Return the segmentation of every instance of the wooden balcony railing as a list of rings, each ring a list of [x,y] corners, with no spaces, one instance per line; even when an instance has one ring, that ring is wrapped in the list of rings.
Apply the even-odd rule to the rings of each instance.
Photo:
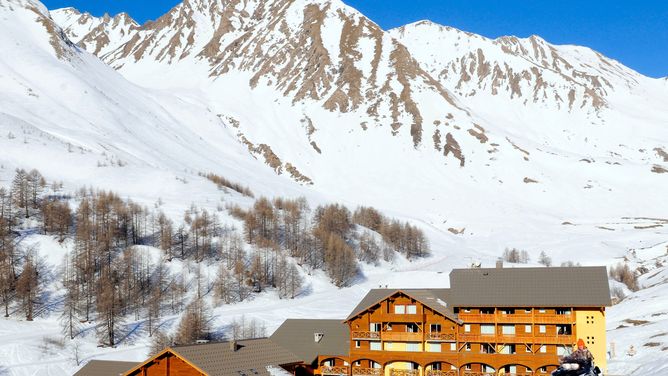
[[[534,322],[537,323],[567,324],[575,322],[575,315],[569,314],[546,314],[536,313],[534,316]]]
[[[458,318],[467,323],[512,323],[525,324],[529,323],[552,324],[566,324],[574,322],[574,315],[570,314],[545,314],[539,313],[529,314],[525,313],[509,314],[495,313],[497,314],[479,314],[460,312],[459,311]]]
[[[521,313],[523,314],[497,314],[497,322],[502,323],[531,323],[533,318],[532,314]]]
[[[374,317],[374,320],[378,320],[384,322],[388,322],[392,323],[393,322],[397,323],[404,322],[416,323],[424,321],[424,315],[420,314],[403,314],[387,313],[383,313]]]
[[[456,334],[452,333],[451,333],[429,332],[431,333],[427,333],[426,339],[429,341],[454,341],[455,339],[455,335]]]
[[[573,343],[573,335],[529,335],[522,333],[523,334],[507,335],[491,335],[469,334],[459,334],[459,341],[464,342],[495,343],[525,343],[548,344],[564,344],[568,345]]]
[[[387,341],[418,342],[422,342],[424,338],[423,333],[419,332],[416,333],[412,332],[402,332],[390,331],[386,331],[381,333],[382,340]]]
[[[463,371],[459,374],[462,376],[496,376],[496,373],[494,372],[481,372],[467,371]]]
[[[348,375],[349,373],[349,367],[347,366],[322,366],[321,368],[321,372],[319,372],[323,375]]]
[[[421,375],[419,370],[415,370],[395,369],[391,369],[390,375],[393,376],[417,376]]]
[[[476,314],[460,312],[458,316],[460,320],[465,322],[478,323],[495,323],[496,319],[494,314]]]
[[[448,371],[442,370],[427,370],[425,376],[457,376],[458,374],[456,370],[446,370]]]
[[[381,333],[379,332],[363,331],[353,331],[352,334],[353,339],[370,339],[379,340],[381,337]]]
[[[382,371],[383,372],[381,368],[371,368],[353,367],[352,370],[352,375],[355,376],[378,376],[382,375]]]

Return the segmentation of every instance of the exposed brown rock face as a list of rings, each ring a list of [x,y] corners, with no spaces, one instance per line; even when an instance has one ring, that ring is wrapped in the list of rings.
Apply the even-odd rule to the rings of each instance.
[[[254,88],[263,85],[274,87],[295,103],[314,101],[329,111],[344,113],[359,111],[378,125],[389,125],[393,134],[398,135],[406,125],[414,147],[421,146],[425,113],[422,104],[414,98],[415,92],[427,91],[441,98],[444,111],[441,117],[456,111],[466,114],[442,85],[421,67],[406,48],[367,18],[336,1],[276,0],[253,2],[246,0],[186,0],[155,21],[141,26],[132,26],[127,37],[116,46],[102,30],[96,30],[82,40],[81,44],[98,55],[104,50],[111,51],[99,56],[112,66],[121,69],[128,63],[144,60],[153,60],[166,64],[175,64],[184,59],[192,59],[207,66],[212,80],[234,72],[243,72],[250,75],[249,85]],[[383,119],[381,113],[391,113],[391,119]]]
[[[622,79],[629,85],[636,83],[635,76],[619,64],[593,51],[580,47],[573,53],[576,48],[553,46],[535,35],[529,38],[503,37],[493,40],[451,28],[424,21],[389,31],[411,50],[416,52],[425,69],[441,83],[463,97],[474,96],[481,92],[516,100],[526,105],[535,104],[571,111],[598,112],[607,106],[607,96],[614,88],[608,78],[614,76]],[[432,54],[422,39],[443,43],[448,54]],[[578,54],[588,55],[584,63],[577,59]]]
[[[36,21],[40,23],[45,29],[49,37],[49,42],[52,47],[57,58],[63,60],[71,59],[72,55],[69,48],[72,44],[60,28],[60,27],[38,9],[31,4],[26,4],[26,8],[34,13],[36,17]]]
[[[460,166],[464,168],[465,162],[465,158],[458,143],[451,134],[452,133],[447,133],[446,138],[446,142],[444,148],[444,156],[448,156],[451,152],[454,157],[460,161]]]

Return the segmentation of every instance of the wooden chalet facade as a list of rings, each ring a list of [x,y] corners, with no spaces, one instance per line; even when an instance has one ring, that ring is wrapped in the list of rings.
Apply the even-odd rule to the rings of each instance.
[[[345,321],[350,330],[350,349],[347,356],[319,358],[320,366],[315,372],[320,375],[385,376],[437,376],[548,375],[558,367],[558,356],[570,353],[579,338],[583,338],[596,359],[596,365],[606,370],[605,307],[611,305],[606,268],[510,268],[454,270],[451,274],[451,289],[436,289],[372,290],[353,311]]]

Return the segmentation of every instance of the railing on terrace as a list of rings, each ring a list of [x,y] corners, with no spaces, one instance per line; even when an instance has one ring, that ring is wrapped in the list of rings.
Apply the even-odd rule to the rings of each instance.
[[[497,314],[485,314],[473,313],[459,312],[458,316],[463,322],[478,323],[516,323],[520,324],[533,323],[550,323],[557,324],[561,323],[565,324],[574,322],[574,315],[570,314],[547,314],[539,313],[529,314],[525,313],[509,314],[495,313]]]
[[[396,369],[392,369],[390,373],[391,376],[420,376],[420,371],[418,370],[412,370]]]
[[[378,376],[382,375],[382,369],[378,368],[371,368],[353,367],[352,370],[352,375],[355,376]]]
[[[426,372],[426,376],[457,376],[458,372],[455,370],[427,370]]]
[[[362,331],[353,331],[352,334],[353,339],[380,339],[381,334],[380,332]]]
[[[321,374],[324,375],[348,375],[349,373],[349,367],[345,366],[322,366],[321,369]]]
[[[494,335],[482,334],[459,334],[459,342],[470,342],[493,343],[525,343],[548,344],[573,344],[573,339],[572,335],[537,335],[517,334],[513,335],[509,334]]]
[[[427,340],[436,341],[454,341],[455,339],[455,335],[456,334],[452,333],[451,333],[429,332],[431,333],[427,333]]]

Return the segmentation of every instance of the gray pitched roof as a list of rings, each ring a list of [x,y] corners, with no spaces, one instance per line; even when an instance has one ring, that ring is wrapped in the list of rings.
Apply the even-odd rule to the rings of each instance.
[[[532,268],[496,268],[454,269],[450,274],[451,295],[449,303],[457,307],[532,307],[589,307],[610,306],[611,302],[608,281],[607,271],[605,267],[536,267]]]
[[[310,363],[317,358],[318,355],[348,355],[350,347],[350,334],[348,325],[341,320],[292,319],[288,319],[273,333],[270,339],[298,356],[306,363]],[[314,333],[322,333],[323,336],[320,342],[315,342]]]
[[[87,364],[74,374],[74,376],[118,376],[131,369],[137,366],[140,363],[135,362],[111,361],[103,360],[90,360]]]
[[[389,297],[398,293],[403,293],[417,300],[454,321],[459,323],[459,321],[453,310],[451,305],[448,303],[450,299],[451,289],[372,289],[360,302],[353,310],[346,320],[349,320]]]
[[[233,352],[229,342],[213,343],[199,345],[177,346],[171,348],[173,352],[187,360],[211,376],[270,376],[267,367],[299,363],[303,362],[297,356],[267,338],[237,341],[237,350]]]

